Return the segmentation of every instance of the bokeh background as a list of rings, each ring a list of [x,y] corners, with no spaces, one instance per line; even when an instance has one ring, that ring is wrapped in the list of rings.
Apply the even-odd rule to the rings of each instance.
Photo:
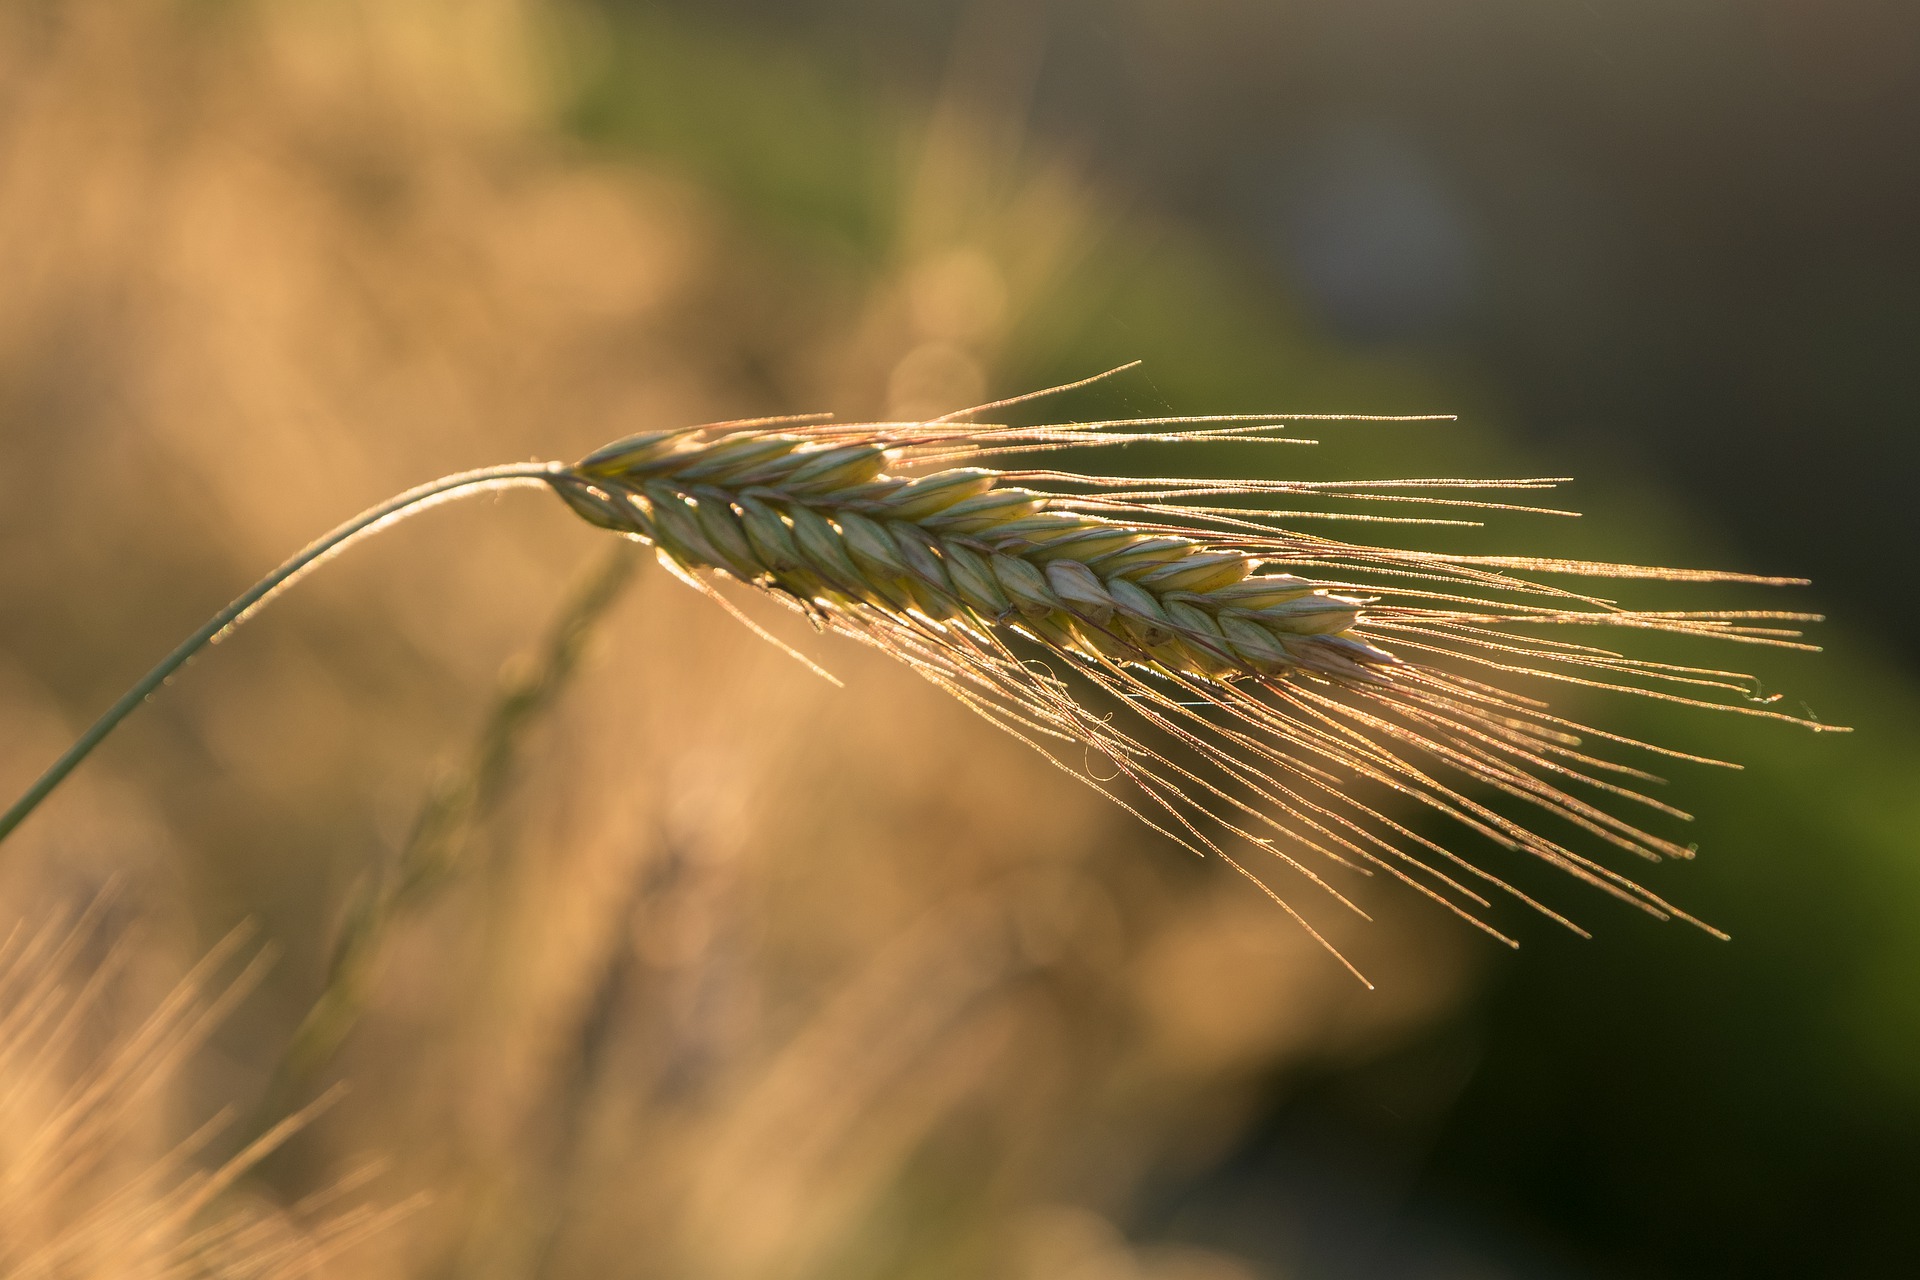
[[[1888,1276],[1911,1270],[1920,1178],[1920,755],[1914,518],[1920,279],[1920,13],[1883,0],[1574,4],[1404,0],[21,0],[0,14],[0,776],[15,790],[157,656],[266,567],[347,514],[434,474],[521,457],[569,458],[628,430],[763,413],[923,414],[1146,361],[1049,413],[1457,412],[1452,425],[1330,427],[1318,448],[1261,460],[1329,475],[1570,474],[1582,522],[1503,521],[1467,545],[1807,575],[1825,654],[1755,658],[1770,689],[1855,733],[1821,736],[1593,696],[1576,709],[1623,731],[1745,761],[1744,774],[1675,767],[1673,797],[1698,813],[1699,860],[1650,870],[1653,887],[1734,935],[1723,944],[1538,879],[1524,883],[1596,931],[1586,942],[1515,916],[1512,955],[1406,898],[1360,888],[1379,924],[1336,936],[1380,987],[1361,991],[1248,886],[1155,840],[883,659],[817,640],[776,609],[755,614],[847,681],[837,691],[537,494],[438,510],[333,562],[173,683],[5,848],[0,905],[30,931],[111,891],[92,940],[55,966],[106,991],[59,1054],[0,1054],[0,1265],[82,1228],[90,1206],[139,1209],[121,1179],[224,1114],[188,1163],[211,1168],[337,1080],[348,1092],[216,1200],[292,1240],[264,1263],[195,1255],[204,1274],[1199,1280],[1371,1277]],[[41,1179],[49,1118],[195,961],[245,919],[272,964],[221,1023],[86,1132],[92,1181]],[[324,1268],[313,1261],[343,1178],[351,1198],[406,1210]]]

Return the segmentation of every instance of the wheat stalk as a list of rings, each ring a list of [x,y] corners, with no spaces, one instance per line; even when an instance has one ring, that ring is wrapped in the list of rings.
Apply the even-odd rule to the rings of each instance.
[[[1810,650],[1791,626],[1817,616],[1783,611],[1638,611],[1542,579],[1556,576],[1787,585],[1801,580],[1529,557],[1457,556],[1373,546],[1299,531],[1304,518],[1449,525],[1481,511],[1546,511],[1501,498],[1556,485],[1557,479],[1324,482],[1113,477],[1013,464],[1059,450],[1133,443],[1300,443],[1284,433],[1297,416],[1167,418],[1020,427],[976,420],[1023,397],[927,422],[841,424],[812,417],[739,421],[628,436],[574,463],[504,467],[446,478],[382,505],[310,547],[220,614],[125,697],[0,821],[2,839],[95,743],[190,655],[276,589],[351,538],[432,499],[505,483],[545,483],[589,522],[651,544],[671,571],[743,618],[708,579],[717,574],[762,588],[830,630],[883,649],[1177,843],[1226,860],[1322,937],[1227,847],[1234,840],[1260,846],[1358,913],[1305,859],[1388,873],[1510,943],[1479,915],[1503,891],[1577,931],[1568,920],[1375,807],[1368,794],[1398,792],[1506,850],[1529,854],[1657,917],[1696,921],[1626,876],[1476,797],[1488,788],[1613,847],[1653,861],[1692,852],[1617,816],[1590,792],[1685,820],[1688,815],[1633,788],[1655,775],[1581,750],[1583,739],[1704,763],[1722,764],[1576,723],[1507,685],[1521,675],[1830,729],[1768,706],[1751,676],[1633,658],[1602,646],[1538,633],[1569,627],[1638,630]],[[1276,509],[1277,500],[1415,505],[1449,512],[1440,518]],[[1063,746],[1102,762],[1098,769],[1060,758]],[[1066,658],[1068,677],[1033,656]]]
[[[534,464],[510,464],[449,475],[419,486],[364,511],[296,553],[213,616],[140,679],[75,741],[0,818],[0,841],[4,840],[122,721],[204,648],[216,642],[279,592],[349,544],[393,522],[455,496],[545,481],[553,474],[553,467]]]

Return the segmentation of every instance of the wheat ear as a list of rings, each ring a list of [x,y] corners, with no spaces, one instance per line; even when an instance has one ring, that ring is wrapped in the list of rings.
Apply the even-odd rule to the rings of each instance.
[[[1581,750],[1583,738],[1702,763],[1721,764],[1578,724],[1506,685],[1529,676],[1832,730],[1773,708],[1750,676],[1636,659],[1602,646],[1535,633],[1573,627],[1655,632],[1810,650],[1791,626],[1817,617],[1774,610],[1645,612],[1540,580],[1552,576],[1788,585],[1800,580],[1527,557],[1453,556],[1373,546],[1298,531],[1304,518],[1447,525],[1487,510],[1569,514],[1494,499],[1559,483],[1554,479],[1351,482],[1112,477],[1005,464],[1011,456],[1130,443],[1294,443],[1276,418],[1187,418],[1019,427],[956,418],[918,423],[739,422],[627,437],[552,475],[552,486],[587,521],[652,543],[673,572],[726,605],[703,575],[716,572],[765,589],[828,629],[883,649],[1176,842],[1222,859],[1295,911],[1228,849],[1236,841],[1262,848],[1357,912],[1309,860],[1395,877],[1514,945],[1481,917],[1492,890],[1506,893],[1581,933],[1570,921],[1374,806],[1366,797],[1392,791],[1441,813],[1500,849],[1533,856],[1656,917],[1697,920],[1574,847],[1576,835],[1654,861],[1692,852],[1614,815],[1603,802],[1636,804],[1684,821],[1688,815],[1633,788],[1655,775]],[[1438,507],[1443,518],[1275,508],[1284,499]],[[1490,790],[1572,830],[1556,838],[1489,805]],[[1099,771],[1058,754],[1062,744],[1101,762]],[[1065,676],[1037,657],[1066,658]]]
[[[1634,788],[1656,776],[1582,750],[1585,738],[1667,757],[1724,765],[1576,723],[1510,684],[1529,677],[1830,729],[1772,707],[1751,677],[1724,670],[1635,659],[1605,646],[1537,633],[1573,627],[1652,632],[1810,650],[1791,625],[1817,617],[1775,610],[1642,612],[1542,579],[1558,577],[1791,585],[1801,580],[1531,557],[1462,556],[1400,550],[1302,532],[1307,518],[1462,526],[1486,510],[1569,514],[1500,499],[1554,486],[1557,478],[1327,482],[1119,477],[1007,464],[1060,450],[1139,443],[1303,443],[1284,434],[1292,416],[1166,418],[1019,427],[972,420],[1003,403],[928,422],[841,424],[810,418],[739,421],[629,436],[572,463],[508,467],[450,477],[383,504],[315,544],[230,606],[138,684],[0,821],[2,839],[117,722],[205,643],[298,573],[351,538],[425,502],[478,485],[543,482],[589,522],[651,544],[675,574],[732,610],[705,575],[717,573],[763,589],[829,629],[884,650],[1180,845],[1227,861],[1320,938],[1288,902],[1228,850],[1237,841],[1263,849],[1358,913],[1310,862],[1390,875],[1513,944],[1481,916],[1499,890],[1580,931],[1488,870],[1398,822],[1367,798],[1391,792],[1432,809],[1503,851],[1532,856],[1660,919],[1692,917],[1574,846],[1584,839],[1653,861],[1692,853],[1612,813],[1621,801],[1684,820],[1689,815]],[[1437,513],[1407,516],[1279,507],[1331,500]],[[1481,798],[1489,791],[1539,812],[1522,823]],[[1056,754],[1062,745],[1102,761],[1101,772]],[[1067,677],[1036,658],[1066,659]]]

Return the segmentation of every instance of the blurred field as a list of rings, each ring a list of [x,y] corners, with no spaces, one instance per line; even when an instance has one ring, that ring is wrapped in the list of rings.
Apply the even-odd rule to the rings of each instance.
[[[1381,989],[1364,993],[1248,886],[1159,842],[903,670],[761,607],[756,615],[848,683],[837,691],[644,562],[592,630],[581,665],[515,739],[506,773],[390,922],[341,1050],[287,1090],[269,1082],[322,985],[346,904],[395,866],[420,807],[455,783],[500,691],[537,673],[542,634],[610,549],[544,495],[516,493],[426,514],[333,562],[179,678],[10,843],[0,864],[0,918],[37,925],[117,884],[109,935],[140,924],[137,960],[111,975],[99,1036],[132,1028],[208,947],[250,918],[273,957],[260,986],[146,1096],[114,1144],[134,1166],[230,1111],[193,1163],[209,1169],[337,1079],[348,1091],[224,1198],[320,1241],[326,1216],[292,1210],[375,1160],[383,1171],[348,1199],[408,1211],[311,1273],[296,1248],[278,1273],[367,1276],[988,1277],[1240,1280],[1294,1269],[1242,1238],[1251,1220],[1312,1240],[1296,1196],[1183,1229],[1191,1197],[1285,1100],[1351,1090],[1400,1143],[1500,1141],[1565,1122],[1555,1099],[1595,1087],[1542,1059],[1501,1058],[1500,1002],[1536,990],[1528,1017],[1590,1048],[1594,1069],[1714,1077],[1780,1020],[1816,1044],[1782,1061],[1808,1097],[1851,1103],[1757,1161],[1830,1160],[1805,1203],[1837,1202],[1871,1174],[1897,1200],[1920,1121],[1920,1018],[1904,976],[1914,974],[1910,687],[1861,645],[1781,670],[1828,715],[1863,721],[1865,746],[1773,737],[1629,708],[1622,727],[1752,758],[1746,778],[1682,778],[1714,860],[1657,882],[1741,936],[1732,959],[1586,903],[1611,940],[1576,953],[1542,931],[1515,960],[1409,898],[1359,887],[1376,926],[1328,924]],[[1499,405],[1469,369],[1341,349],[1195,239],[1140,218],[1020,125],[953,86],[876,111],[783,59],[650,16],[535,3],[56,0],[0,13],[0,778],[17,788],[156,656],[270,564],[349,513],[435,474],[521,457],[568,458],[629,430],[780,411],[925,414],[1146,355],[1147,375],[1110,392],[1124,411],[1411,411]],[[1479,417],[1453,431],[1351,436],[1302,466],[1374,474],[1538,471]],[[1653,492],[1601,488],[1602,529],[1547,532],[1527,548],[1655,559],[1711,560],[1714,537]],[[1,1153],[45,1118],[0,1051]],[[1480,1155],[1508,1171],[1563,1160],[1605,1183],[1615,1158],[1598,1135],[1589,1149]],[[1684,1038],[1703,1019],[1709,1044],[1692,1062],[1653,1062],[1633,1024]],[[1008,64],[990,35],[955,80]],[[1845,1153],[1857,1128],[1887,1143],[1857,1170]],[[264,1274],[208,1254],[191,1274]]]

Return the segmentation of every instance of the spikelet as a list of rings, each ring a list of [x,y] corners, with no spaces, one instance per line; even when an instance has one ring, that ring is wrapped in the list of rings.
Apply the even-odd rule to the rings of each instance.
[[[1533,512],[1489,492],[1547,489],[1555,479],[1359,482],[1121,478],[1006,466],[1012,456],[1133,442],[1292,441],[1276,418],[1181,418],[1017,427],[968,422],[975,411],[931,422],[842,425],[812,419],[756,420],[629,436],[551,474],[552,487],[587,521],[647,541],[686,582],[714,595],[703,574],[719,573],[762,588],[806,613],[818,626],[883,649],[1189,850],[1221,857],[1291,908],[1231,851],[1240,840],[1262,848],[1351,908],[1311,863],[1386,872],[1512,944],[1482,918],[1493,889],[1578,927],[1375,806],[1385,792],[1424,804],[1499,848],[1531,855],[1659,918],[1692,918],[1574,846],[1592,840],[1653,861],[1691,852],[1613,814],[1592,793],[1684,819],[1687,815],[1632,788],[1654,775],[1582,752],[1582,738],[1683,759],[1700,759],[1577,724],[1499,682],[1519,674],[1828,728],[1765,706],[1752,679],[1736,673],[1638,660],[1603,646],[1540,636],[1542,628],[1619,628],[1809,649],[1788,625],[1815,617],[1775,611],[1641,612],[1539,580],[1536,574],[1784,585],[1788,579],[1522,557],[1453,556],[1372,546],[1297,531],[1294,519],[1330,512],[1274,511],[1275,499],[1342,500]],[[1479,798],[1490,789],[1536,809],[1536,821],[1520,822]]]

